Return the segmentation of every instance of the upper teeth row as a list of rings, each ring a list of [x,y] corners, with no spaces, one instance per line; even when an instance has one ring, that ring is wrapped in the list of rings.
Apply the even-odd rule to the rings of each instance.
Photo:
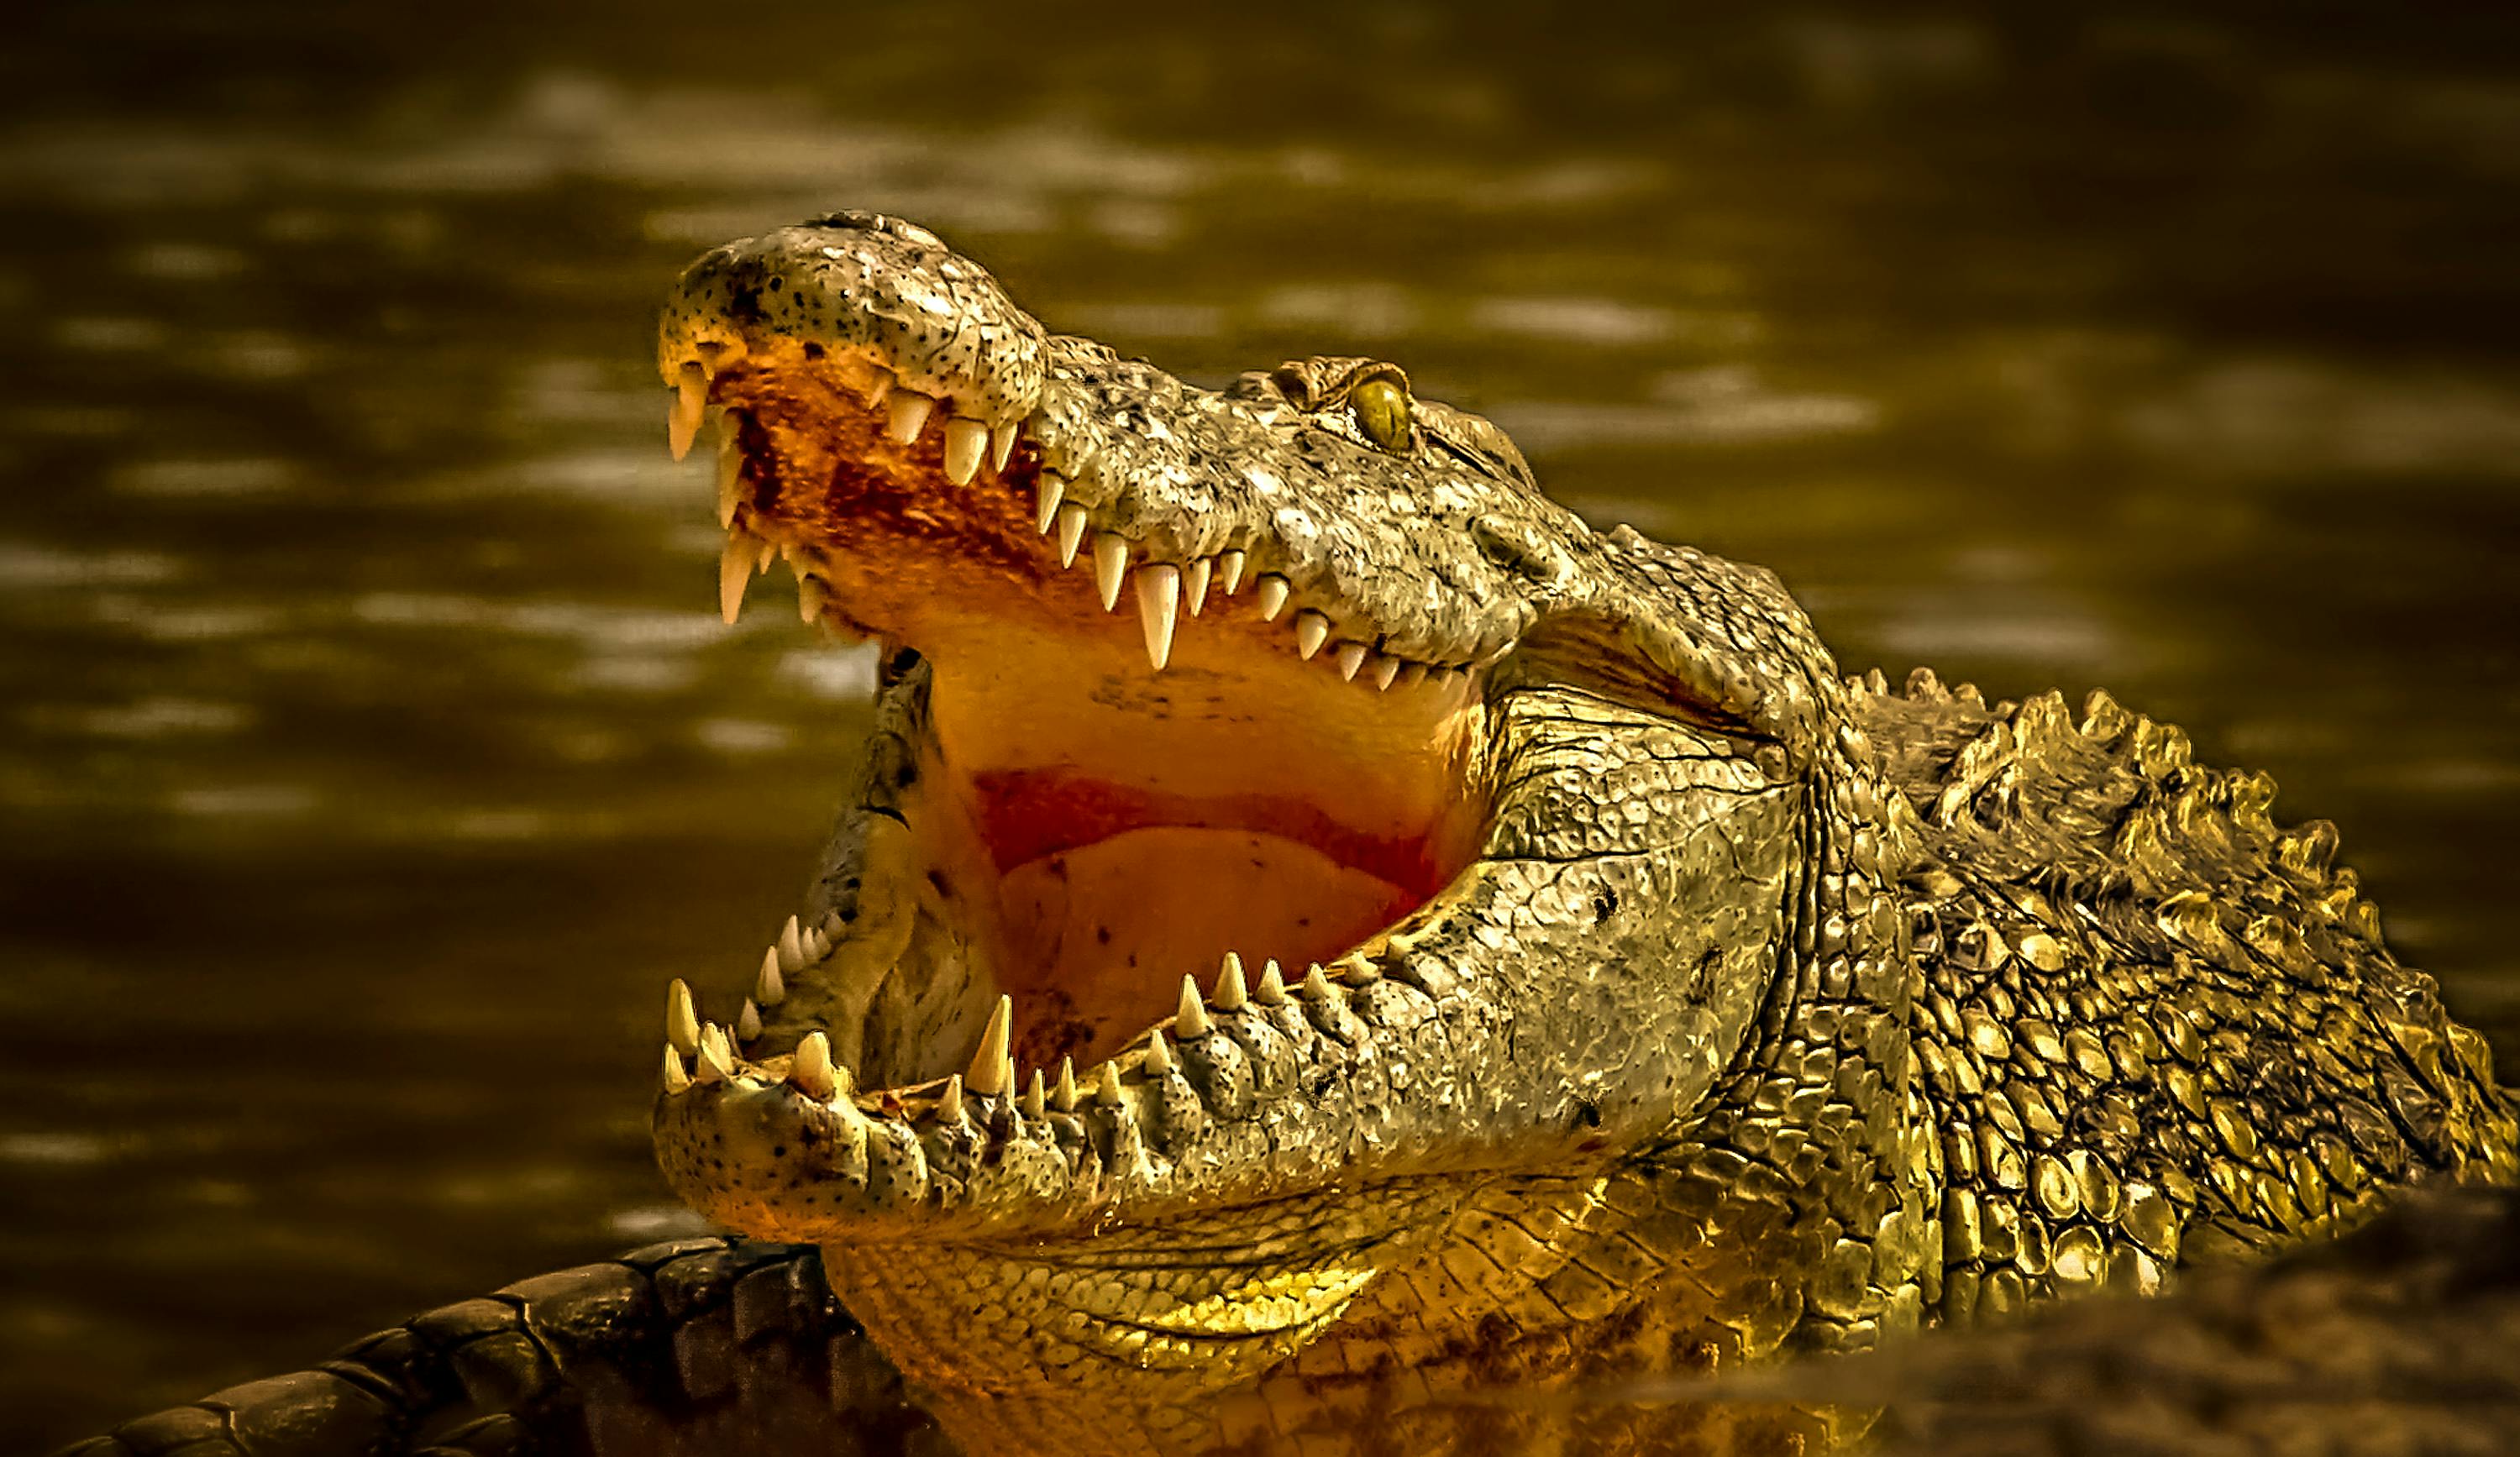
[[[670,984],[667,1000],[663,1081],[668,1093],[680,1093],[695,1084],[732,1081],[738,1070],[737,1043],[753,1041],[762,1033],[761,1007],[777,1005],[787,997],[786,977],[831,954],[831,941],[823,930],[803,927],[793,914],[766,954],[752,993],[730,1026],[700,1022],[689,986],[679,978]],[[1256,987],[1248,987],[1239,955],[1228,951],[1222,958],[1212,992],[1202,997],[1194,979],[1185,974],[1170,1030],[1183,1042],[1205,1037],[1215,1029],[1214,1014],[1283,1005],[1291,994],[1318,1003],[1335,994],[1325,967],[1314,963],[1290,994],[1277,961],[1266,962]],[[986,1097],[1009,1096],[1019,1083],[1012,1053],[1012,999],[1000,995],[968,1070],[949,1079],[940,1104],[948,1118],[959,1110],[964,1093]],[[833,1060],[826,1033],[814,1030],[799,1041],[785,1080],[814,1100],[837,1106],[852,1099],[855,1080],[850,1068]],[[1037,1068],[1023,1081],[1022,1107],[1036,1119],[1052,1108],[1072,1113],[1080,1098],[1072,1058],[1062,1057],[1055,1082]],[[1160,1077],[1174,1070],[1175,1060],[1163,1028],[1151,1029],[1138,1064],[1147,1077]],[[1121,1074],[1117,1060],[1106,1060],[1088,1076],[1101,1103],[1118,1103]],[[1369,963],[1341,966],[1346,980],[1375,977]]]
[[[943,463],[947,478],[958,487],[970,484],[985,454],[993,471],[1003,473],[1019,431],[1019,423],[1011,421],[992,425],[976,419],[947,413],[942,429]],[[914,389],[878,386],[877,397],[887,411],[887,433],[897,445],[915,444],[941,402]]]
[[[1083,504],[1065,501],[1066,477],[1045,466],[1037,472],[1036,529],[1054,539],[1062,567],[1088,556],[1103,609],[1113,611],[1132,581],[1148,657],[1156,672],[1168,667],[1181,610],[1200,616],[1212,584],[1235,596],[1244,580],[1247,554],[1238,548],[1180,563],[1149,560],[1131,570],[1131,539],[1111,530],[1092,530],[1090,553],[1085,551],[1091,518]],[[1340,635],[1328,614],[1306,606],[1291,615],[1296,652],[1307,661],[1325,653],[1345,681],[1366,680],[1381,690],[1426,685],[1447,693],[1465,677],[1472,664],[1425,662],[1390,652],[1368,623]],[[750,578],[777,554],[788,557],[798,576],[800,616],[809,623],[818,619],[828,592],[785,547],[773,547],[737,523],[742,459],[733,427],[720,430],[717,488],[719,519],[730,535],[719,564],[720,606],[727,622],[737,621]],[[987,422],[951,414],[943,410],[942,450],[945,474],[956,486],[971,483],[984,457],[995,473],[1003,473],[1022,427],[1021,421]],[[888,373],[879,372],[868,404],[886,410],[888,434],[896,444],[913,445],[940,412],[938,398],[897,383]],[[669,438],[675,457],[682,460],[710,413],[705,391],[715,367],[696,361],[683,366],[669,412]],[[1262,621],[1276,621],[1286,611],[1293,590],[1283,575],[1263,573],[1252,584]]]
[[[1125,589],[1132,588],[1149,664],[1159,672],[1168,666],[1181,611],[1200,616],[1212,584],[1230,596],[1239,593],[1247,566],[1246,552],[1235,548],[1181,563],[1153,560],[1130,567],[1131,539],[1109,530],[1092,531],[1090,553],[1084,551],[1089,527],[1088,512],[1082,505],[1061,502],[1065,482],[1058,474],[1046,468],[1038,473],[1037,526],[1044,535],[1055,534],[1061,566],[1074,566],[1081,553],[1087,554],[1103,610],[1115,611]],[[1375,648],[1380,635],[1368,632],[1328,648],[1328,659],[1346,681],[1367,680],[1382,690],[1425,684],[1447,692],[1466,675],[1466,665],[1436,665]],[[1291,615],[1298,657],[1311,660],[1330,644],[1334,625],[1326,613],[1307,607]],[[1293,593],[1287,577],[1264,572],[1252,580],[1253,594],[1262,621],[1275,621],[1284,614]]]

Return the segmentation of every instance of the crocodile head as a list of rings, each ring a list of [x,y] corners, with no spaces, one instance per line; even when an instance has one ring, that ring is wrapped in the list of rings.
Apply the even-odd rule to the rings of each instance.
[[[1841,749],[1829,658],[1768,574],[1588,525],[1541,495],[1517,450],[1486,419],[1418,397],[1391,364],[1317,357],[1204,389],[1035,321],[984,271],[913,224],[848,212],[715,249],[689,267],[663,312],[659,349],[677,454],[718,420],[722,602],[731,620],[754,572],[786,558],[806,619],[882,640],[877,730],[819,884],[722,1028],[674,991],[655,1124],[661,1164],[684,1198],[738,1230],[823,1245],[834,1287],[973,1449],[1172,1450],[1230,1444],[1324,1419],[1260,1378],[1308,1346],[1432,1326],[1423,1303],[1447,1302],[1446,1327],[1586,1307],[1559,1288],[1612,1170],[1683,1135],[1754,1038],[1762,1007],[1843,898],[1843,855],[1824,905],[1816,871],[1831,795],[1869,791]],[[1498,1224],[1536,1200],[1569,1224],[1563,1249],[1497,1250]]]

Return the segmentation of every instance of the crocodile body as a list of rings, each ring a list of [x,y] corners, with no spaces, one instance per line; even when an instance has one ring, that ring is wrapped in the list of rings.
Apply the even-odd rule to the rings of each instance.
[[[748,1433],[801,1450],[1810,1452],[1864,1433],[1870,1403],[1799,1387],[1759,1397],[1550,1400],[1868,1347],[2092,1292],[2158,1293],[2186,1265],[2235,1262],[2358,1224],[2408,1184],[2520,1177],[2520,1135],[2482,1038],[2448,1019],[2430,979],[2396,962],[2328,825],[2279,826],[2268,778],[2197,765],[2184,736],[2099,696],[1993,703],[1933,679],[1846,678],[1773,575],[1583,521],[1547,500],[1493,424],[1415,396],[1393,365],[1315,358],[1207,391],[1038,324],[975,265],[908,223],[851,213],[718,249],[692,266],[666,307],[659,347],[677,451],[720,419],[721,601],[732,618],[756,568],[788,558],[807,619],[886,641],[875,734],[814,892],[717,1024],[674,988],[655,1117],[660,1164],[680,1194],[747,1240],[656,1249],[433,1313],[321,1369],[128,1428],[97,1451],[505,1449],[705,1450]],[[335,1424],[320,1442],[250,1438],[289,1421]]]

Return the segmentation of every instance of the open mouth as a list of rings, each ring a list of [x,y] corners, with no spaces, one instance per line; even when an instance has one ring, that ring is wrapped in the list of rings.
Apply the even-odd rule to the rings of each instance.
[[[1292,1017],[1312,1037],[1370,970],[1354,952],[1404,920],[1473,861],[1488,827],[1483,673],[1513,645],[1510,613],[1431,600],[1423,582],[1378,583],[1356,571],[1339,524],[1275,494],[1270,453],[1236,451],[1237,431],[1258,441],[1285,417],[1350,409],[1316,374],[1211,395],[984,307],[977,341],[926,326],[919,304],[975,287],[940,250],[939,276],[850,255],[842,234],[809,298],[793,243],[772,260],[701,261],[669,315],[661,354],[676,456],[715,426],[724,615],[735,621],[753,576],[787,562],[804,620],[883,642],[888,719],[826,884],[766,952],[751,995],[725,1027],[703,1023],[680,982],[668,1010],[667,1099],[700,1088],[788,1098],[769,1122],[846,1142],[890,1120],[1034,1120],[1141,1102],[1226,1017]],[[1386,432],[1395,372],[1384,368],[1370,398]],[[934,243],[904,224],[870,246]],[[1143,401],[1171,386],[1162,417]],[[1240,479],[1213,477],[1242,455]]]
[[[1228,978],[1229,955],[1258,977],[1307,974],[1421,905],[1468,860],[1484,823],[1472,773],[1479,742],[1478,664],[1408,658],[1352,605],[1296,592],[1274,542],[1191,556],[1124,530],[1126,511],[1067,499],[1071,478],[1045,464],[1046,420],[977,420],[961,414],[976,390],[932,395],[898,381],[887,359],[799,344],[687,366],[673,408],[677,436],[696,416],[716,414],[720,444],[721,606],[732,621],[755,573],[784,557],[796,579],[801,616],[882,639],[894,672],[924,666],[929,740],[916,769],[912,851],[928,898],[947,905],[999,1029],[919,1039],[862,1028],[860,1073],[914,1083],[962,1072],[967,1092],[1100,1064],[1174,1010],[1183,979]],[[766,1002],[846,925],[800,927],[771,950]],[[970,1021],[966,1008],[937,1011],[944,1032]],[[1126,500],[1126,479],[1102,482],[1099,497]]]

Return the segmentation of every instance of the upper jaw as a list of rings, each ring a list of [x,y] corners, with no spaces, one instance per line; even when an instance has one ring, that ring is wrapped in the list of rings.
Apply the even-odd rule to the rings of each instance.
[[[1487,516],[1540,517],[1551,532],[1583,532],[1582,522],[1522,487],[1434,459],[1401,460],[1314,428],[1295,449],[1302,412],[1273,391],[1204,391],[1088,340],[1052,333],[1007,298],[987,273],[917,227],[870,214],[843,214],[712,250],[684,273],[662,315],[658,348],[677,450],[687,449],[713,405],[749,415],[775,436],[780,407],[799,404],[798,380],[813,378],[829,407],[851,406],[873,424],[866,462],[922,497],[917,508],[970,517],[976,528],[957,548],[980,555],[1016,546],[1032,559],[1086,571],[1104,604],[1144,616],[1150,651],[1216,596],[1243,594],[1288,647],[1352,681],[1382,688],[1443,682],[1497,661],[1533,621],[1525,584],[1481,553],[1472,522]],[[809,498],[833,486],[822,470],[769,470],[737,443],[722,453],[720,511],[731,537],[722,564],[722,606],[735,611],[753,569],[784,552],[802,576],[820,576],[832,512]],[[829,579],[806,592],[808,616],[823,615]],[[860,615],[850,625],[890,632]]]
[[[1201,608],[1200,586],[1245,590],[1290,646],[1351,680],[1384,687],[1508,664],[1518,682],[1567,682],[1634,705],[1778,741],[1793,763],[1808,762],[1822,714],[1809,683],[1830,666],[1801,611],[1769,574],[1656,545],[1623,528],[1603,535],[1542,495],[1493,425],[1428,402],[1426,447],[1386,455],[1331,428],[1334,401],[1289,395],[1270,380],[1324,373],[1293,365],[1222,393],[1200,389],[1089,340],[1052,333],[1010,300],[986,272],[915,225],[870,213],[842,213],[711,250],[684,273],[662,313],[658,349],[676,452],[686,449],[731,377],[811,377],[883,425],[878,449],[911,469],[897,484],[963,492],[994,513],[1002,529],[969,538],[1001,549],[1028,521],[1031,560],[1088,567],[1104,605],[1143,604],[1150,655],[1159,661],[1157,620]],[[739,449],[721,453],[722,602],[731,615],[753,569],[815,547],[782,513],[827,481],[758,476]],[[806,616],[824,615],[816,589],[806,589]],[[1757,621],[1740,620],[1735,602],[1755,603]]]

